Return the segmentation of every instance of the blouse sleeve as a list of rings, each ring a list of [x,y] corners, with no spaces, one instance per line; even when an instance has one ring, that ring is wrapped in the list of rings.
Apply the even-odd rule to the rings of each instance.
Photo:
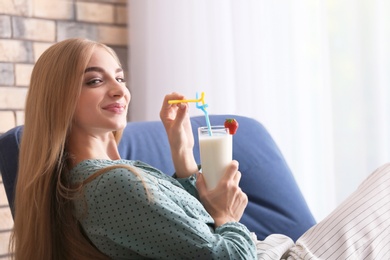
[[[173,196],[168,196],[169,189],[165,190],[159,179],[151,179],[137,176],[127,169],[120,168],[104,173],[99,180],[94,193],[97,216],[98,230],[104,230],[104,237],[140,256],[151,258],[168,259],[255,259],[255,245],[247,228],[239,223],[227,223],[214,230],[211,223],[207,224],[202,216],[204,209],[193,204],[187,204],[181,200],[175,200]],[[179,192],[187,192],[179,188]],[[178,196],[185,196],[185,194],[178,194]]]
[[[187,178],[177,178],[176,175],[173,175],[173,176],[182,186],[186,191],[197,199],[199,200],[198,189],[197,191],[196,185],[196,181],[197,179],[196,174],[194,174]]]

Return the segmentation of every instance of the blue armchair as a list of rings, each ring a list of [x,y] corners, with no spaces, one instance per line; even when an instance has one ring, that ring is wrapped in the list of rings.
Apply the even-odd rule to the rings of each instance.
[[[239,168],[242,174],[240,186],[248,196],[249,202],[241,220],[249,229],[257,234],[258,239],[263,239],[271,233],[278,233],[287,235],[295,240],[313,225],[315,221],[299,189],[290,170],[277,146],[265,128],[257,121],[248,117],[227,115],[210,115],[211,125],[222,125],[226,118],[235,117],[241,126],[233,139],[233,158],[239,162]],[[134,159],[144,161],[168,174],[173,174],[174,170],[171,158],[169,145],[163,125],[159,120],[149,122],[130,122],[125,129],[119,147],[122,158],[133,160]],[[19,143],[23,127],[19,125],[0,136],[0,169],[10,207],[13,213],[13,206],[14,188],[16,181]],[[206,124],[203,116],[191,117],[191,121],[195,140],[194,153],[196,160],[200,164],[197,136],[197,128]]]

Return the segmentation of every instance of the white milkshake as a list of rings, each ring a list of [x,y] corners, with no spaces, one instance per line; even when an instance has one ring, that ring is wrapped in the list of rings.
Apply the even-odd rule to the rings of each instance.
[[[198,130],[199,138],[200,154],[202,173],[205,179],[206,185],[209,190],[215,188],[223,174],[225,173],[227,166],[231,163],[232,159],[232,135],[230,135],[228,129],[223,126],[212,126],[211,129],[212,135],[210,135],[207,127],[200,127]]]

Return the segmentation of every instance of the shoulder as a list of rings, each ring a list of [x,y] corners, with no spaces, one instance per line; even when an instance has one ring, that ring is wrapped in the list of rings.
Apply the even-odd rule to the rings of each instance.
[[[84,187],[85,197],[96,206],[107,208],[112,207],[109,205],[117,205],[121,203],[132,201],[143,201],[145,204],[149,199],[149,193],[155,191],[159,190],[158,185],[158,180],[148,174],[141,169],[131,164],[117,162],[112,164],[104,164],[99,167],[93,167],[87,170],[89,176],[84,180]]]
[[[143,167],[139,167],[138,162],[126,160],[118,160],[114,161],[110,160],[100,160],[95,159],[91,160],[86,160],[80,163],[70,171],[70,181],[73,183],[84,183],[84,188],[90,191],[92,190],[96,191],[107,186],[119,188],[127,188],[131,185],[136,186],[140,184],[144,186],[145,183],[154,183],[155,176],[148,174]],[[146,166],[146,164],[142,164]]]
[[[88,159],[90,160],[85,160],[76,165],[70,172],[71,177],[72,181],[83,181],[87,178],[99,172],[108,173],[113,173],[125,171],[131,172],[137,166],[134,166],[135,161],[125,160],[116,160],[94,159]]]

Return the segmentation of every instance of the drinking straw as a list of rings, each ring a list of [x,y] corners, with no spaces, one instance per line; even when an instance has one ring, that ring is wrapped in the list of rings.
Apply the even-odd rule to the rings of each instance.
[[[201,96],[202,97],[198,98],[198,93],[196,93],[196,99],[178,100],[169,100],[168,103],[171,104],[183,103],[187,103],[191,102],[196,103],[196,108],[200,109],[204,112],[207,126],[209,135],[211,136],[212,134],[211,130],[211,126],[208,113],[206,109],[208,106],[209,105],[205,104],[204,97],[205,96],[204,92],[201,92]],[[202,105],[197,104],[201,101]]]
[[[196,106],[196,108],[200,109],[204,112],[207,126],[209,135],[210,136],[212,135],[211,126],[208,113],[206,109],[208,106],[204,101],[204,91],[203,93],[202,91],[200,100],[202,101],[202,105],[199,105],[197,101]],[[198,93],[196,93],[196,97],[198,100]]]
[[[202,101],[201,99],[189,99],[185,100],[185,99],[183,100],[169,100],[168,103],[171,104],[186,103],[192,102],[194,103]]]

